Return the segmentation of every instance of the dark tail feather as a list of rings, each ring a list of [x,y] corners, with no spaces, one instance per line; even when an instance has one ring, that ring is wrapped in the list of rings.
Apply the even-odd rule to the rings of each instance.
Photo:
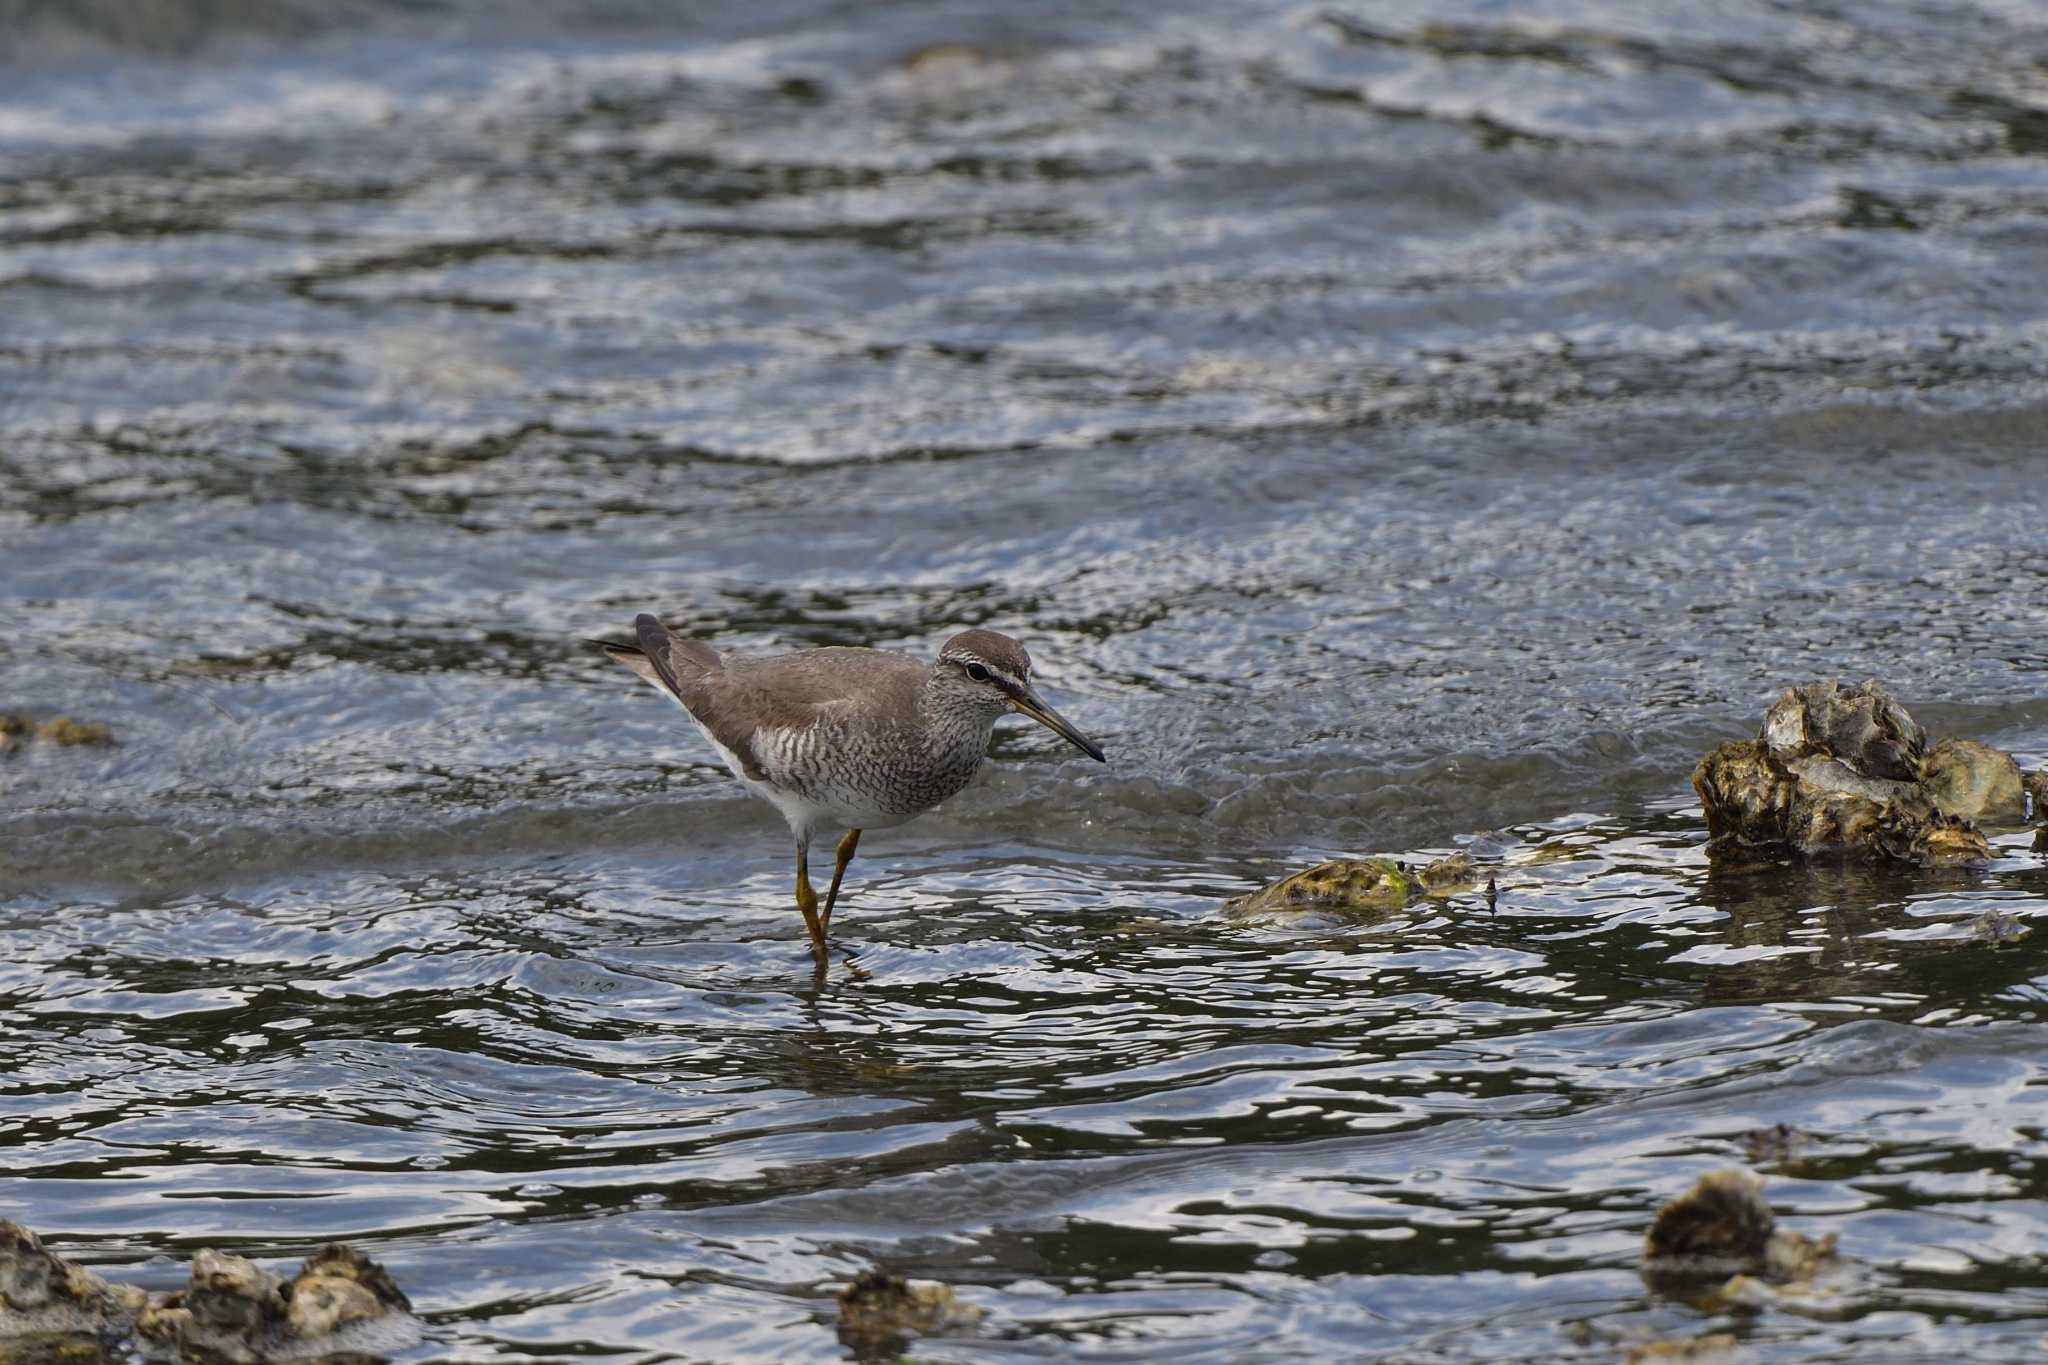
[[[657,671],[653,662],[638,646],[598,640],[589,640],[585,642],[600,648],[611,658],[624,665],[640,677],[674,694],[674,687]]]

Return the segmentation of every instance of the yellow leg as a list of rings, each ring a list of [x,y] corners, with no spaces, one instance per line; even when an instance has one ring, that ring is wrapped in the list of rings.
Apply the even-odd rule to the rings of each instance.
[[[828,932],[832,913],[847,868],[855,853],[861,834],[860,829],[850,829],[838,844],[835,869],[822,915],[822,927]]]
[[[811,941],[818,970],[822,973],[827,965],[827,952],[824,931],[818,915],[818,899],[808,880],[807,867],[807,841],[800,841],[797,848],[797,869],[795,893],[798,907],[804,917]]]

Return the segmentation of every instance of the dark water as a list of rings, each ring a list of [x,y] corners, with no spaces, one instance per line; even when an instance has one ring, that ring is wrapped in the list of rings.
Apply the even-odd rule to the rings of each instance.
[[[296,3],[13,4],[0,16],[0,708],[107,721],[120,745],[0,755],[0,1209],[117,1276],[166,1287],[201,1244],[282,1260],[346,1236],[391,1266],[429,1324],[414,1359],[838,1360],[831,1290],[869,1266],[947,1282],[985,1318],[914,1353],[935,1360],[1609,1360],[1648,1335],[1735,1331],[1755,1360],[2038,1360],[2048,1349],[2048,949],[1971,942],[1972,914],[2048,910],[2048,871],[2014,831],[1989,869],[1940,875],[1710,865],[1686,771],[1793,680],[1881,675],[1931,724],[2048,759],[2048,18],[2032,3],[1300,5],[630,4]],[[857,642],[925,650],[968,623],[1026,638],[1059,706],[1111,752],[1107,770],[1005,729],[995,771],[938,815],[866,842],[840,932],[859,966],[812,990],[781,831],[646,688],[576,645],[649,609],[733,648]],[[1852,1272],[1820,1300],[1733,1315],[1649,1294],[1633,1263],[1655,1206],[1779,1121],[1817,1135],[1769,1192],[1791,1226],[1838,1235]],[[1472,842],[1502,863],[1498,909],[1468,899],[1376,921],[1232,922],[1219,901],[1332,852],[1439,852]]]

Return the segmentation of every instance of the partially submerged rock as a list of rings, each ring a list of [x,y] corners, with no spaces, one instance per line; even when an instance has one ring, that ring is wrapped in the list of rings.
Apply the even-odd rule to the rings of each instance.
[[[331,1244],[311,1256],[297,1275],[284,1282],[244,1258],[203,1248],[194,1255],[186,1289],[150,1297],[136,1287],[113,1285],[47,1251],[33,1232],[0,1219],[0,1344],[49,1335],[86,1345],[136,1337],[147,1355],[234,1365],[396,1347],[414,1335],[409,1302],[382,1268],[353,1248]],[[389,1328],[379,1336],[358,1328]]]
[[[392,1312],[409,1313],[412,1305],[383,1267],[349,1245],[328,1243],[305,1262],[298,1276],[284,1286],[287,1331],[300,1339],[311,1339],[353,1324],[380,1318]]]
[[[1910,783],[1919,779],[1919,765],[1926,748],[1925,732],[1881,684],[1871,681],[1846,688],[1830,679],[1787,690],[1767,712],[1760,737],[1774,758],[1785,764],[1814,753],[1835,757],[1866,776]]]
[[[1416,897],[1444,897],[1477,888],[1479,878],[1471,859],[1461,851],[1437,860],[1417,871],[1391,858],[1334,859],[1292,875],[1275,884],[1225,903],[1226,912],[1239,916],[1319,910],[1342,911],[1380,911],[1400,908]]]
[[[1837,762],[1805,760],[1797,772],[1781,767],[1759,741],[1730,741],[1709,752],[1696,767],[1692,777],[1712,838],[1752,845],[1785,846],[1806,857],[1879,856],[1937,865],[1989,859],[1989,843],[1970,821],[1946,814],[1915,789],[1905,788],[1896,793],[1874,793],[1869,782]]]
[[[1787,690],[1769,710],[1757,740],[1723,742],[1700,760],[1691,778],[1715,841],[1787,847],[1805,856],[1883,857],[1934,865],[1988,860],[1991,847],[1973,821],[2018,819],[2024,814],[2027,790],[2012,757],[1973,741],[1946,739],[1929,748],[1924,731],[1882,686],[1872,681],[1849,688],[1827,681]]]
[[[1649,1341],[1627,1345],[1622,1356],[1623,1365],[1649,1365],[1653,1362],[1687,1362],[1691,1365],[1700,1365],[1732,1359],[1739,1340],[1731,1333],[1713,1333],[1693,1338]]]
[[[2012,914],[1992,908],[1988,908],[1968,921],[1965,926],[1967,941],[1997,947],[2006,947],[2018,943],[2031,935],[2031,927],[2023,920]]]
[[[112,745],[115,741],[111,728],[100,722],[82,722],[66,716],[55,716],[36,724],[26,716],[0,712],[0,753],[23,743],[32,736],[39,741],[65,746],[80,745]]]
[[[840,1340],[860,1354],[899,1353],[908,1337],[934,1334],[971,1325],[982,1317],[980,1310],[959,1303],[950,1287],[938,1282],[909,1280],[877,1270],[865,1271],[837,1295]]]
[[[1928,752],[1923,762],[1921,781],[1930,799],[1945,812],[1968,820],[2015,824],[2026,817],[2027,796],[2019,766],[2011,756],[1970,739],[1944,738]]]
[[[1788,1124],[1781,1122],[1743,1132],[1737,1139],[1750,1163],[1755,1166],[1783,1166],[1795,1162],[1815,1142],[1815,1135]]]
[[[1834,1257],[1836,1240],[1833,1233],[1817,1239],[1777,1227],[1774,1214],[1762,1196],[1763,1180],[1745,1169],[1725,1168],[1702,1175],[1690,1189],[1661,1208],[1644,1240],[1643,1271],[1656,1287],[1667,1289],[1708,1279],[1757,1276],[1777,1284],[1805,1284]]]
[[[69,717],[59,716],[41,722],[34,731],[39,740],[60,745],[108,745],[114,742],[111,729],[104,724],[96,722],[82,722]]]
[[[39,1336],[68,1336],[99,1333],[106,1322],[127,1320],[143,1307],[145,1294],[132,1286],[113,1286],[86,1268],[77,1266],[45,1248],[37,1234],[11,1221],[0,1219],[0,1339]]]

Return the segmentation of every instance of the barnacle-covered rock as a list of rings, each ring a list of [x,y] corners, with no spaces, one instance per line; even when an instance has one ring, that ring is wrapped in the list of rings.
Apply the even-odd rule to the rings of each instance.
[[[176,1348],[182,1355],[201,1355],[240,1365],[264,1359],[271,1341],[282,1335],[286,1315],[281,1282],[245,1258],[202,1248],[192,1258],[189,1287],[155,1304],[136,1326],[146,1341]]]
[[[391,1312],[409,1313],[412,1305],[384,1268],[354,1248],[340,1244],[328,1244],[307,1260],[298,1275],[283,1286],[287,1330],[296,1338],[309,1339],[331,1333],[351,1324],[379,1318]]]

